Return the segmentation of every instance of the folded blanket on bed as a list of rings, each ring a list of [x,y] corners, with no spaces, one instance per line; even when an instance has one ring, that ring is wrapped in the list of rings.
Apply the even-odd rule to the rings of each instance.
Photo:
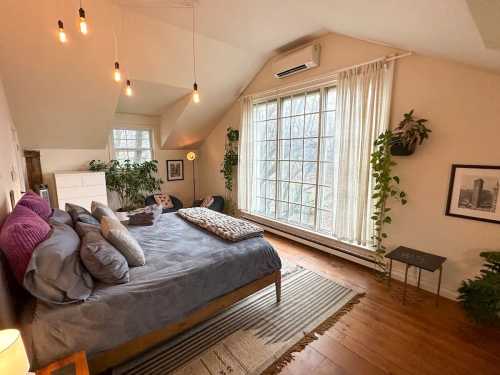
[[[197,225],[202,228],[226,240],[235,242],[250,238],[263,236],[263,229],[258,226],[243,220],[239,219],[202,207],[195,207],[193,208],[181,209],[177,211],[177,214],[186,220]]]

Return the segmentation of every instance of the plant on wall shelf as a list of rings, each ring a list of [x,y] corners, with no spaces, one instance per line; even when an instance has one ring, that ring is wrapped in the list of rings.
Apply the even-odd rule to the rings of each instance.
[[[374,144],[375,149],[371,155],[372,176],[374,179],[373,198],[375,208],[371,218],[374,223],[374,235],[372,238],[374,242],[375,252],[374,259],[377,265],[384,274],[386,271],[386,266],[384,258],[386,248],[382,242],[388,237],[384,229],[384,225],[393,223],[390,214],[391,209],[387,205],[387,200],[390,198],[400,201],[404,206],[407,203],[406,194],[399,186],[400,180],[399,176],[393,175],[392,169],[397,164],[392,160],[391,151],[390,151],[393,134],[391,130],[385,130],[376,140]]]
[[[92,160],[89,164],[89,170],[94,171],[105,171],[107,189],[113,192],[116,192],[119,198],[121,206],[121,210],[126,211],[144,206],[144,199],[146,195],[159,191],[163,181],[156,177],[158,170],[158,163],[156,160],[140,162],[131,162],[129,159],[122,162],[116,160],[112,160],[108,163],[98,160]]]
[[[485,259],[484,269],[481,270],[481,275],[472,280],[463,281],[461,287],[457,290],[460,294],[458,298],[461,303],[470,317],[478,323],[487,324],[493,324],[500,325],[500,252],[481,252],[480,256]]]
[[[239,130],[228,127],[226,134],[224,158],[221,166],[220,173],[224,175],[226,195],[225,211],[230,214],[234,214],[235,210],[232,197],[233,186],[233,182],[234,170],[238,163],[238,152]]]
[[[374,211],[371,217],[374,224],[374,234],[372,238],[375,250],[374,261],[379,268],[383,275],[387,274],[385,258],[386,248],[384,242],[388,237],[388,233],[384,230],[385,226],[392,223],[391,209],[388,205],[388,199],[398,201],[404,206],[407,202],[407,193],[400,188],[400,177],[393,174],[393,169],[397,164],[392,157],[394,155],[408,155],[414,152],[415,148],[428,138],[431,131],[425,125],[427,119],[414,119],[414,109],[409,112],[404,114],[404,118],[399,124],[397,128],[393,131],[389,129],[378,136],[374,143],[374,150],[371,155],[370,163],[372,168],[372,176],[374,180],[373,194],[372,197],[374,201]],[[395,148],[399,143],[406,151],[411,150],[411,153],[395,153]]]
[[[409,112],[404,114],[402,120],[393,132],[391,151],[392,155],[412,155],[418,145],[422,144],[425,139],[427,139],[432,131],[424,125],[429,121],[426,119],[419,119],[415,118],[413,109]]]

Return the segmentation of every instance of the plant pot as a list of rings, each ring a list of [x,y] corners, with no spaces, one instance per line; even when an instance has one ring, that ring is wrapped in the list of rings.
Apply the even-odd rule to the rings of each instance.
[[[400,140],[396,138],[395,140],[394,138],[391,147],[391,154],[394,156],[408,156],[413,154],[415,150],[415,149],[414,145],[404,145]]]

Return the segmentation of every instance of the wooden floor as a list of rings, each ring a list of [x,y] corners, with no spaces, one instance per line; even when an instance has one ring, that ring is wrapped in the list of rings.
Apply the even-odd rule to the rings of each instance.
[[[366,293],[361,302],[339,320],[334,327],[304,350],[296,355],[296,359],[282,371],[282,375],[387,374],[454,374],[475,375],[500,374],[500,330],[478,328],[468,321],[459,305],[455,302],[441,298],[439,307],[435,306],[434,295],[409,286],[407,303],[404,307],[401,302],[402,284],[394,280],[390,288],[375,277],[373,271],[364,267],[278,236],[266,234],[267,238],[277,250],[280,256],[304,267]]]

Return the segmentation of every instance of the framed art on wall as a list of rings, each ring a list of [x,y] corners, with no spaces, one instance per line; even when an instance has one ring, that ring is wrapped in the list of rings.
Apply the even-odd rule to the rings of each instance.
[[[500,206],[498,199],[500,184],[500,166],[465,165],[453,164],[451,172],[446,213],[446,215],[494,223],[500,223]]]
[[[183,160],[168,160],[166,161],[167,165],[167,180],[170,181],[175,181],[184,180],[184,171]]]

